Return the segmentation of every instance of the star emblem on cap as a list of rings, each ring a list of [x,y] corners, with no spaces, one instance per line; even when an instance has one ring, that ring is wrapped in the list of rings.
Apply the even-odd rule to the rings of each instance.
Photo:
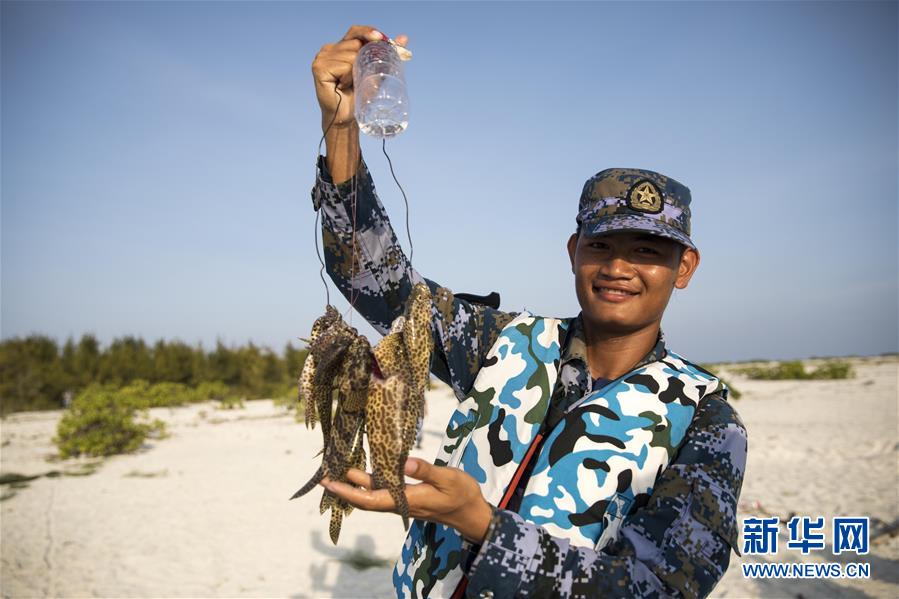
[[[662,206],[662,197],[657,188],[653,183],[647,180],[642,180],[634,184],[629,192],[627,202],[629,207],[640,212],[653,213],[657,213],[661,212]]]

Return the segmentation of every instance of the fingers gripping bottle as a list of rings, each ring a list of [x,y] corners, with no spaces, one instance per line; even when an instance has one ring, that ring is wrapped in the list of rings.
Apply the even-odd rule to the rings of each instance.
[[[403,61],[400,56],[400,50],[390,42],[379,41],[365,44],[359,52],[353,67],[353,77],[356,120],[362,132],[378,138],[387,138],[395,136],[405,130],[408,124],[409,103],[405,83]]]

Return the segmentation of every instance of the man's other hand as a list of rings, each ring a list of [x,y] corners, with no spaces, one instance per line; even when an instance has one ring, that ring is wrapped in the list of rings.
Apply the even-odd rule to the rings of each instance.
[[[440,467],[416,458],[408,458],[405,467],[405,474],[422,482],[417,484],[407,485],[405,490],[411,517],[452,526],[471,542],[481,543],[485,537],[493,511],[482,495],[477,481],[468,474],[456,468]],[[369,511],[396,512],[396,506],[386,489],[372,490],[373,483],[371,475],[357,469],[350,469],[347,473],[347,480],[359,487],[325,478],[321,485],[356,508]]]

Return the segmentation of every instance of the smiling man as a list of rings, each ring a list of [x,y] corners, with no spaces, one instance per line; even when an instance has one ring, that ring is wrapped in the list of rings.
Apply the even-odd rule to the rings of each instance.
[[[434,463],[410,458],[405,473],[422,482],[406,487],[413,523],[393,575],[398,596],[700,597],[708,595],[728,567],[731,549],[737,550],[736,508],[746,461],[747,435],[718,378],[666,348],[660,323],[673,290],[686,288],[701,259],[690,237],[690,192],[685,186],[656,172],[638,169],[605,169],[586,182],[576,214],[577,232],[566,242],[581,312],[576,317],[556,318],[500,311],[496,300],[454,293],[415,271],[400,248],[359,151],[358,129],[352,116],[351,63],[362,44],[383,38],[375,29],[356,26],[337,44],[324,46],[312,65],[327,147],[327,158],[321,158],[312,203],[321,213],[327,270],[340,290],[375,328],[384,334],[402,310],[414,284],[425,281],[435,298],[431,316],[436,351],[431,373],[451,385],[460,402]],[[370,475],[350,469],[347,483],[324,480],[325,487],[363,510],[393,511],[395,507],[386,490],[373,490]]]

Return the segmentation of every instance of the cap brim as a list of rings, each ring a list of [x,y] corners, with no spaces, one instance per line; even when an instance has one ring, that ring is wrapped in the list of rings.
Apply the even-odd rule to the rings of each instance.
[[[606,216],[597,220],[583,223],[582,233],[588,236],[597,236],[608,233],[619,232],[644,232],[674,240],[692,249],[696,249],[695,245],[688,236],[678,229],[659,220],[630,214]]]

